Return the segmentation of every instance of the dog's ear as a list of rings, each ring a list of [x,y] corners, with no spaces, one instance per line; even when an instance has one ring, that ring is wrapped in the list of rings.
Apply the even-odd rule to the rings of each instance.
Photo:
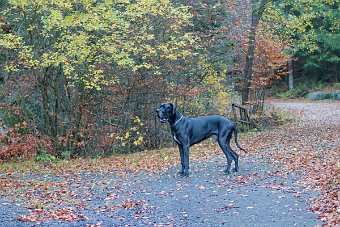
[[[172,112],[174,116],[176,113],[176,106],[174,106],[171,102],[170,104],[172,108]]]

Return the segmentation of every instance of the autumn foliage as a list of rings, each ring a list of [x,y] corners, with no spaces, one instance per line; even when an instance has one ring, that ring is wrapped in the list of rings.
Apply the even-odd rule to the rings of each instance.
[[[264,26],[263,23],[260,23],[257,31],[256,42],[256,48],[254,64],[254,74],[251,80],[251,86],[252,90],[257,90],[267,88],[272,84],[274,80],[286,75],[287,73],[287,64],[291,57],[287,52],[290,48],[288,44],[283,41],[279,36],[274,34],[270,28]]]
[[[339,35],[338,3],[329,0],[283,2],[265,1],[205,1],[135,0],[100,1],[96,0],[80,1],[73,0],[55,1],[43,0],[21,1],[1,1],[0,9],[0,164],[10,161],[27,160],[48,160],[41,165],[48,170],[58,171],[64,169],[74,172],[81,170],[106,170],[119,169],[120,174],[145,171],[158,172],[177,163],[177,150],[168,147],[174,146],[168,127],[160,124],[154,112],[161,102],[173,102],[185,116],[212,114],[226,115],[231,103],[240,98],[237,92],[250,89],[249,105],[254,106],[274,81],[288,75],[287,63],[299,58],[302,69],[321,78],[338,80],[339,63],[337,39]],[[339,225],[339,203],[337,199],[339,187],[339,176],[335,174],[339,169],[339,163],[334,159],[338,154],[338,149],[321,154],[311,145],[311,140],[302,140],[303,136],[316,139],[317,129],[300,131],[299,137],[294,136],[294,123],[274,131],[259,132],[252,138],[247,140],[249,148],[255,147],[266,155],[273,165],[279,161],[283,168],[274,173],[283,175],[291,169],[301,168],[306,172],[304,183],[320,192],[321,196],[314,201],[313,208],[328,225]],[[26,190],[25,195],[28,199],[26,206],[32,210],[32,214],[18,217],[18,221],[32,221],[36,222],[52,220],[75,221],[88,218],[77,211],[69,201],[58,201],[60,195],[75,196],[62,189],[73,183],[73,178],[68,182],[54,182],[50,184],[17,181],[0,178],[3,194],[10,195],[12,188],[17,189],[34,186],[33,190]],[[209,160],[210,155],[215,155],[216,147],[204,145],[197,147],[197,153],[190,157],[194,160]],[[107,209],[144,207],[143,200],[124,200],[121,204]],[[339,131],[337,127],[322,128],[322,132],[330,136],[323,141],[330,143],[337,139],[329,132]],[[299,144],[299,150],[293,150],[290,144],[283,146],[288,131],[288,137]],[[44,206],[49,204],[49,199],[53,202],[61,202],[64,206],[45,210]],[[269,154],[262,151],[278,144],[280,150]],[[80,157],[106,157],[98,160],[68,159]],[[246,177],[237,176],[236,183],[246,184]],[[252,61],[248,61],[248,48],[253,46]],[[262,115],[266,125],[272,116]],[[40,171],[42,167],[36,163],[29,163]],[[42,196],[32,201],[38,190]],[[110,194],[106,200],[115,199],[116,194]],[[84,203],[77,203],[76,208],[83,209]],[[261,15],[254,15],[259,4]],[[256,19],[256,28],[251,24]],[[65,159],[57,163],[50,161]],[[246,78],[245,71],[251,72]],[[257,174],[248,177],[254,179]]]
[[[10,113],[12,118],[16,118],[16,123],[14,123],[7,125],[0,119],[0,129],[1,127],[0,136],[0,160],[16,160],[21,159],[25,160],[34,158],[37,154],[37,150],[43,150],[48,152],[52,152],[52,144],[48,137],[39,133],[39,132],[34,133],[32,129],[25,120],[26,118],[21,114],[19,108],[11,109],[8,105],[6,108]]]

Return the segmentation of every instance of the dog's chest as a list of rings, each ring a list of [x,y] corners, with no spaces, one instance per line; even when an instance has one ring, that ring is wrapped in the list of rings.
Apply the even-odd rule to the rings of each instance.
[[[181,144],[177,138],[175,134],[173,134],[173,139],[174,139],[176,143]]]

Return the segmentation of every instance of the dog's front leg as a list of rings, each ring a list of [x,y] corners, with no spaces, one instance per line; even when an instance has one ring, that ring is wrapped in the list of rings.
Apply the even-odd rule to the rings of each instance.
[[[181,165],[181,172],[180,170],[179,174],[184,175],[184,157],[183,146],[179,144],[178,146],[180,155]]]
[[[183,145],[183,155],[184,169],[183,176],[188,177],[189,175],[189,145]]]

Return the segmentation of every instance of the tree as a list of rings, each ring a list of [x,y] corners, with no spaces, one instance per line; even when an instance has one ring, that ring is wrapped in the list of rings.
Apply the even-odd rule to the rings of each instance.
[[[244,77],[242,93],[242,105],[247,104],[249,97],[250,88],[251,84],[250,81],[252,78],[254,57],[256,45],[256,30],[263,13],[268,2],[268,0],[262,0],[259,2],[256,0],[252,0],[251,3],[252,7],[251,20],[251,26],[248,38],[248,47],[246,55],[246,60],[245,64]]]
[[[302,0],[297,0],[293,1],[283,2],[277,4],[273,4],[273,9],[277,11],[278,18],[276,18],[279,22],[278,26],[272,27],[283,36],[289,37],[289,42],[292,47],[291,52],[295,56],[297,64],[295,65],[301,65],[305,76],[308,80],[312,79],[330,81],[338,81],[339,61],[339,56],[340,52],[338,42],[340,36],[339,9],[338,10],[339,5],[338,1],[319,0],[318,1]],[[293,65],[291,71],[294,70]]]
[[[227,69],[232,61],[231,54],[235,48],[235,42],[231,33],[233,20],[232,19],[232,13],[229,9],[227,3],[216,0],[210,1],[204,0],[198,1],[180,1],[191,7],[192,16],[192,26],[187,29],[194,34],[196,41],[195,50],[196,54],[191,63],[190,72],[196,76],[192,78],[195,82],[191,90],[181,95],[177,100],[180,104],[185,102],[185,110],[189,113],[198,114],[219,113],[223,114],[230,101],[230,89],[225,77]]]
[[[72,0],[58,1],[36,0],[32,1],[10,1],[3,11],[5,16],[1,19],[2,23],[12,25],[11,33],[0,32],[0,54],[4,59],[1,63],[12,80],[22,80],[21,85],[26,84],[27,91],[23,92],[21,86],[16,98],[25,99],[21,104],[31,112],[31,119],[39,129],[50,137],[58,151],[68,150],[76,153],[83,150],[96,150],[97,145],[112,135],[116,142],[129,131],[134,121],[144,114],[129,111],[144,108],[141,99],[148,99],[147,85],[160,84],[157,90],[162,90],[162,85],[168,81],[163,77],[174,70],[173,65],[185,65],[192,53],[192,45],[195,41],[189,32],[183,32],[183,28],[189,25],[191,16],[187,7],[181,6],[173,7],[169,1],[142,0],[131,2],[125,0],[115,1],[76,1]],[[131,144],[137,140],[141,140],[138,134],[130,140]],[[138,99],[133,103],[132,98]]]
[[[251,91],[254,92],[258,91],[258,90],[267,88],[271,85],[274,80],[286,75],[287,73],[286,69],[287,67],[287,63],[290,61],[291,55],[286,52],[290,50],[290,48],[284,40],[272,30],[272,24],[260,21],[256,33],[256,47],[254,56],[253,73],[252,78],[250,82],[251,86]]]

